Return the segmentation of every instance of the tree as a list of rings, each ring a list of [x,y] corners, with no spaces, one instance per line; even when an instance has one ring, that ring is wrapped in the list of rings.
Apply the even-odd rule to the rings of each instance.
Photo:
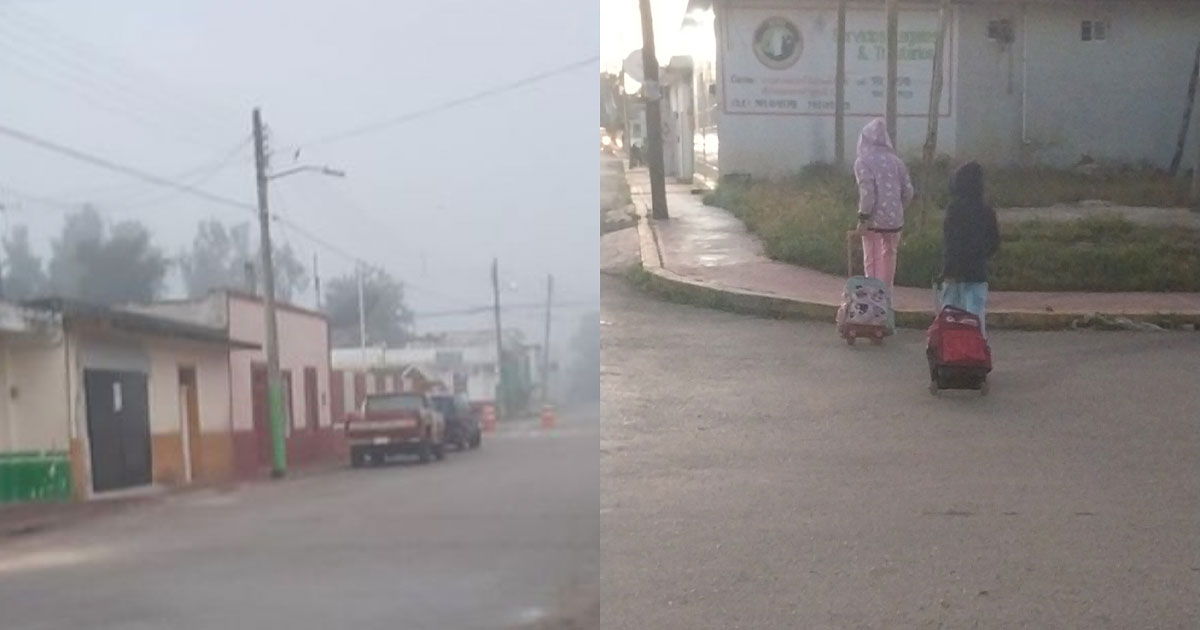
[[[238,287],[246,288],[246,266],[250,265],[257,273],[260,268],[258,248],[251,248],[251,229],[249,223],[242,223],[229,228],[216,219],[208,219],[199,224],[191,249],[180,256],[180,268],[185,288],[190,297],[199,297],[214,289]],[[273,263],[275,270],[275,293],[277,299],[288,302],[308,288],[310,280],[306,268],[289,244],[274,246]],[[263,285],[260,273],[256,284]]]
[[[301,293],[307,289],[309,284],[309,279],[306,266],[300,260],[289,244],[285,244],[281,247],[276,244],[273,249],[273,257],[272,262],[275,273],[275,294],[277,299],[286,302],[290,302],[296,294]]]
[[[47,279],[41,259],[33,253],[29,241],[28,229],[24,226],[16,226],[10,235],[3,239],[4,258],[3,277],[3,297],[10,300],[21,301],[43,296],[47,288]]]
[[[169,264],[162,251],[152,245],[149,231],[138,221],[124,221],[108,229],[100,215],[90,206],[67,217],[61,237],[52,243],[52,256],[49,267],[51,288],[56,295],[103,304],[153,300],[160,295]]]
[[[363,280],[363,300],[366,324],[366,342],[371,345],[384,343],[390,346],[399,346],[407,341],[413,317],[405,302],[403,288],[399,281],[382,270],[373,269],[365,272]],[[359,342],[359,310],[357,278],[353,273],[330,280],[327,286],[324,308],[330,319],[333,341],[336,346],[357,346]]]

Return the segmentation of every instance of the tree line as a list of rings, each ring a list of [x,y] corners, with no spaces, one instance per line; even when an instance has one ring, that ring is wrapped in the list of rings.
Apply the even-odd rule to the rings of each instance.
[[[110,224],[94,207],[87,206],[67,216],[59,235],[51,241],[50,256],[45,262],[32,248],[27,227],[15,225],[2,240],[3,259],[0,263],[0,291],[6,301],[22,302],[47,297],[60,297],[107,305],[154,301],[165,296],[171,271],[176,270],[186,297],[198,298],[215,289],[231,288],[245,290],[262,286],[260,253],[255,232],[249,222],[229,226],[213,218],[201,221],[190,246],[172,256],[154,243],[150,231],[140,221],[128,220]],[[405,301],[404,290],[398,278],[374,268],[365,273],[362,287],[368,344],[400,345],[408,338],[413,316]],[[328,280],[322,298],[322,309],[329,317],[335,345],[356,345],[359,338],[358,281],[353,273]],[[294,302],[310,288],[312,279],[305,264],[289,244],[274,245],[275,294],[278,301]]]

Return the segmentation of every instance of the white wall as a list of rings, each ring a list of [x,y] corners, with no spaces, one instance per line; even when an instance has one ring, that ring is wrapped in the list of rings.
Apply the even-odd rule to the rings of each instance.
[[[195,344],[162,340],[148,340],[151,371],[149,376],[151,432],[156,434],[178,432],[183,429],[179,385],[179,370],[182,366],[195,368],[201,430],[205,432],[227,432],[231,430],[229,373],[227,350],[222,346]]]
[[[1027,33],[1026,157],[1029,161],[1064,165],[1075,164],[1084,153],[1098,160],[1133,162],[1144,160],[1166,167],[1173,154],[1182,121],[1189,78],[1200,33],[1200,2],[1111,2],[1079,4],[1066,2],[1051,6],[1028,6]],[[1106,19],[1110,22],[1106,41],[1081,42],[1081,20]],[[1196,155],[1194,134],[1187,146],[1185,166],[1193,163]],[[1199,133],[1200,112],[1194,112],[1191,134]]]
[[[717,15],[720,122],[719,168],[721,175],[740,174],[769,177],[793,174],[812,162],[834,162],[835,155],[833,102],[836,59],[836,12],[833,3],[799,2],[785,5],[767,0],[763,2],[740,2],[735,6],[719,5]],[[845,133],[847,163],[852,161],[859,132],[866,123],[883,114],[882,88],[873,86],[873,78],[886,76],[886,61],[874,58],[878,45],[857,37],[865,31],[883,32],[887,24],[881,6],[855,7],[848,12],[847,75]],[[900,78],[908,83],[901,88],[898,146],[903,155],[919,155],[926,134],[929,87],[932,79],[932,58],[900,61]],[[798,61],[788,69],[772,70],[761,63],[753,50],[753,30],[764,21],[777,15],[787,18],[800,29],[804,43]],[[939,152],[953,152],[955,145],[955,109],[956,89],[952,63],[947,63],[939,129]],[[900,26],[902,41],[910,31],[926,37],[936,32],[937,12],[923,9],[901,11]],[[755,105],[759,98],[778,101],[795,101],[795,108]],[[946,47],[947,58],[952,60],[957,41],[952,27]],[[932,40],[910,47],[932,51]],[[779,90],[796,92],[770,96]]]
[[[67,388],[66,357],[61,340],[57,343],[20,341],[9,338],[0,338],[0,433],[0,452],[32,450],[67,450],[69,446],[69,422]]]
[[[1022,51],[1025,44],[1021,7],[1016,5],[977,4],[957,6],[957,29],[961,42],[957,50],[956,79],[960,96],[956,103],[958,121],[956,157],[962,160],[972,160],[987,164],[1017,162],[1021,151],[1021,116],[1023,81],[1022,72]],[[1013,24],[1014,41],[1008,45],[987,39],[988,21],[1007,19]]]

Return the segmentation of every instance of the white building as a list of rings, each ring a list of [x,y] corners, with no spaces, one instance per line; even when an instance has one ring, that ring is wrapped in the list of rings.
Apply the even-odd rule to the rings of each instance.
[[[428,377],[438,380],[457,393],[463,393],[474,402],[489,402],[494,400],[498,381],[496,361],[496,339],[494,331],[439,332],[413,341],[401,348],[339,348],[332,351],[332,365],[335,370],[356,371],[382,370],[415,367]],[[518,330],[505,330],[503,342],[505,353],[516,360],[518,382],[534,388],[537,384],[537,366],[539,346],[525,343],[523,333]]]
[[[953,0],[946,42],[938,143],[938,153],[993,164],[1074,165],[1085,155],[1098,161],[1168,165],[1175,151],[1185,111],[1188,84],[1200,35],[1200,3],[1195,0]],[[664,76],[666,106],[691,132],[691,152],[681,133],[667,152],[694,154],[694,165],[680,159],[671,175],[711,184],[721,175],[775,176],[793,173],[810,163],[835,161],[834,119],[837,5],[833,0],[690,0],[681,38],[692,61],[690,72],[674,60]],[[859,131],[870,119],[883,116],[886,67],[885,17],[882,0],[850,2],[847,16],[845,126],[846,159],[852,159]],[[918,155],[925,138],[938,14],[936,0],[901,1],[899,32],[898,145],[904,155]],[[1196,162],[1195,133],[1200,133],[1200,106],[1194,111],[1183,169]]]

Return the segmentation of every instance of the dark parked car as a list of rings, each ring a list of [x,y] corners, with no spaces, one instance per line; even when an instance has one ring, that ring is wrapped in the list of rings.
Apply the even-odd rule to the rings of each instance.
[[[434,407],[445,418],[446,443],[458,445],[459,450],[464,450],[478,448],[481,444],[482,434],[478,416],[466,398],[460,395],[433,395],[431,399]]]

